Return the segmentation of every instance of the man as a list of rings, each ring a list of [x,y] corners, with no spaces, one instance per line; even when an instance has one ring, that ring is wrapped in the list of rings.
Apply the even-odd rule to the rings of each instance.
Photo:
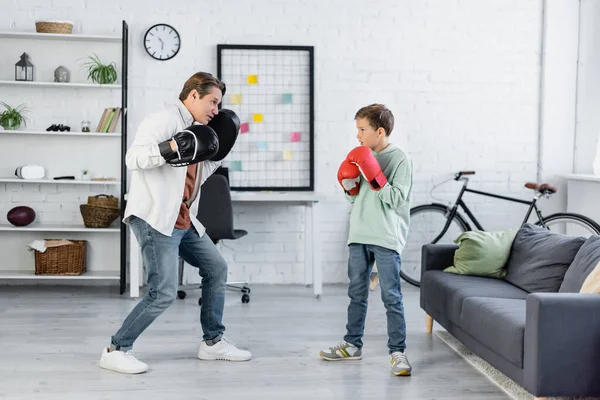
[[[135,358],[131,352],[134,342],[143,331],[175,301],[178,287],[178,255],[197,269],[202,277],[202,305],[200,315],[203,337],[197,357],[204,360],[247,361],[252,353],[238,348],[223,336],[225,329],[222,323],[227,274],[227,264],[196,218],[200,186],[218,167],[235,142],[239,128],[237,116],[229,110],[217,110],[225,91],[225,85],[211,74],[200,72],[186,80],[177,102],[158,112],[150,115],[142,121],[132,145],[126,155],[126,165],[133,173],[124,219],[131,227],[139,242],[148,277],[148,293],[129,314],[118,331],[112,336],[110,345],[103,350],[99,365],[103,368],[123,373],[140,373],[148,371],[148,366]],[[212,119],[233,119],[237,127],[219,132],[210,127]],[[214,126],[223,127],[222,121]]]

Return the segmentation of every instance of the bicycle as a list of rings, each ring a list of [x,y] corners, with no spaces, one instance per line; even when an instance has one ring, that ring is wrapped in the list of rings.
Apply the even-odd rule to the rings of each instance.
[[[476,171],[461,171],[448,180],[465,181],[454,203],[450,206],[439,203],[432,203],[413,207],[410,211],[410,228],[407,242],[402,253],[402,262],[400,274],[405,281],[415,286],[420,287],[421,265],[421,249],[424,244],[434,243],[452,243],[461,233],[472,230],[471,226],[464,216],[458,211],[459,206],[479,231],[486,231],[462,199],[465,192],[527,205],[529,206],[521,225],[528,223],[533,211],[538,219],[535,224],[549,229],[555,227],[557,232],[586,237],[600,234],[600,225],[586,216],[574,213],[556,213],[544,217],[537,205],[537,201],[542,197],[548,198],[557,192],[557,188],[547,183],[540,184],[529,182],[525,184],[526,188],[534,190],[535,194],[532,200],[525,200],[468,188],[469,179],[467,176],[474,175]],[[442,214],[439,225],[432,226],[428,221],[433,221]],[[566,227],[566,224],[574,224],[580,229],[573,227]]]

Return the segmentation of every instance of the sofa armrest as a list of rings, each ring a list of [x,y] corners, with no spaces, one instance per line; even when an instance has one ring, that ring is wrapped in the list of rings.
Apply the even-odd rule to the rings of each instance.
[[[524,337],[524,387],[535,396],[600,396],[600,380],[596,374],[600,365],[600,294],[561,293],[533,293],[526,297],[526,323]]]
[[[429,270],[442,270],[453,265],[454,263],[454,254],[459,246],[454,244],[427,244],[422,247],[421,274]]]

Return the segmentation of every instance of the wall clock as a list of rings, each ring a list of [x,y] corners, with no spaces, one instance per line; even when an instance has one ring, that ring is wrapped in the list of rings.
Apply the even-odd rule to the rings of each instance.
[[[180,36],[176,29],[167,24],[159,23],[149,28],[144,37],[144,46],[148,54],[155,59],[158,60],[164,61],[172,59],[179,52],[181,44]]]

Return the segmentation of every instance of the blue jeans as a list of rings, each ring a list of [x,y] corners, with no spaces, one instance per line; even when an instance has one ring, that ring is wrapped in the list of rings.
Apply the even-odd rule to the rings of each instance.
[[[178,255],[191,265],[197,268],[202,279],[202,305],[200,313],[200,320],[203,331],[203,339],[207,341],[218,341],[226,328],[222,325],[227,275],[227,264],[210,238],[206,234],[200,237],[194,227],[184,230],[175,228],[171,237],[165,236],[154,229],[142,219],[131,216],[130,225],[140,245],[142,256],[148,275],[148,293],[134,308],[126,318],[121,327],[111,339],[111,348],[126,351],[132,348],[134,342],[145,329],[176,300],[179,281],[179,268]]]
[[[374,262],[377,263],[381,292],[381,297],[386,309],[389,353],[405,350],[406,329],[401,288],[400,275],[401,258],[397,252],[389,249],[374,245],[369,245],[350,243],[349,248],[348,275],[350,280],[348,291],[350,302],[348,309],[347,333],[344,337],[345,341],[359,348],[363,346],[362,338],[364,333],[370,277]]]

